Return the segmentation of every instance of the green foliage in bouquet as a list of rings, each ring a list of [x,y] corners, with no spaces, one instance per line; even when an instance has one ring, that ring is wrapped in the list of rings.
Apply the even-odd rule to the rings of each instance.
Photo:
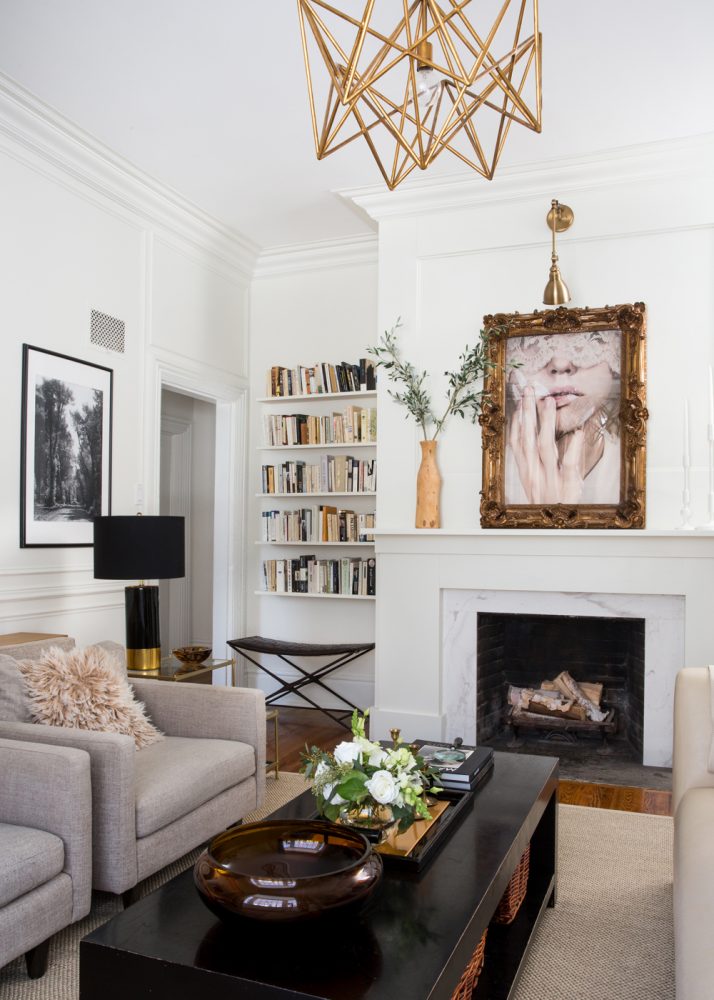
[[[390,748],[369,740],[365,734],[366,711],[362,716],[355,710],[352,717],[352,740],[340,743],[332,753],[313,746],[302,755],[302,773],[313,782],[313,789],[319,813],[334,822],[343,814],[358,807],[389,807],[401,833],[408,829],[417,818],[431,819],[424,796],[437,780],[437,773],[424,762],[423,758],[398,737]]]
[[[452,414],[470,418],[472,422],[476,422],[480,413],[483,400],[482,380],[484,375],[496,366],[489,358],[488,351],[490,331],[481,330],[475,345],[471,347],[467,345],[458,359],[459,364],[457,370],[444,372],[448,382],[446,406],[440,416],[434,411],[429,390],[426,386],[427,371],[416,371],[413,365],[402,358],[396,335],[402,324],[399,317],[391,330],[385,332],[377,345],[366,349],[375,358],[378,366],[384,369],[391,383],[403,385],[403,391],[389,391],[389,395],[398,403],[403,405],[421,428],[424,440],[435,440]]]

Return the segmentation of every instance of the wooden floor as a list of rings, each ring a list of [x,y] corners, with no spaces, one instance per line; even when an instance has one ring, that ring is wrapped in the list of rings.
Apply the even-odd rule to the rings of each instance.
[[[279,712],[280,769],[284,771],[298,771],[300,767],[300,755],[306,745],[332,750],[337,743],[344,739],[350,739],[350,732],[314,709],[290,708],[281,708]],[[671,792],[577,781],[560,780],[560,799],[562,803],[667,816],[671,815]],[[268,729],[268,757],[273,760],[272,725]]]

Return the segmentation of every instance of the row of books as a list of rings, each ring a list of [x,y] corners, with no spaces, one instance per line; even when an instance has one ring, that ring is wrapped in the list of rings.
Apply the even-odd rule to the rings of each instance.
[[[370,542],[374,540],[375,513],[360,513],[350,510],[339,509],[333,506],[321,505],[291,511],[275,510],[263,511],[261,517],[261,540],[265,542],[314,542],[341,543]]]
[[[335,365],[323,362],[308,366],[299,366],[294,369],[274,365],[267,374],[266,395],[277,398],[302,395],[317,395],[329,393],[369,391],[376,389],[376,373],[374,361],[362,357],[357,364],[343,362]]]
[[[337,559],[320,559],[311,554],[296,559],[270,560],[263,561],[263,573],[264,589],[269,592],[282,593],[327,594],[350,596],[373,596],[376,592],[376,562],[374,558],[364,559],[345,558]]]
[[[376,491],[376,459],[360,460],[348,455],[324,455],[319,463],[308,464],[301,461],[287,461],[278,466],[270,465],[262,465],[262,493],[281,493],[307,494],[312,493],[344,492],[357,493]]]
[[[377,425],[377,408],[363,408],[351,405],[342,414],[338,413],[323,416],[300,414],[267,414],[264,418],[264,430],[265,444],[269,446],[286,446],[320,444],[376,443]]]

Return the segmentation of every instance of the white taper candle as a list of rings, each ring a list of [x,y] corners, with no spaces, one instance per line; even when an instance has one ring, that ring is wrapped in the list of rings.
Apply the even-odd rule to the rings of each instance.
[[[688,399],[684,399],[684,422],[683,445],[683,464],[686,469],[690,466],[690,439],[689,416],[689,404]]]
[[[714,373],[711,363],[709,366],[709,423],[710,427],[714,427]]]

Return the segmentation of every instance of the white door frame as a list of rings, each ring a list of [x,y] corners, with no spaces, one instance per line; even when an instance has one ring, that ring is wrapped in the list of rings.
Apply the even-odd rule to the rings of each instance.
[[[151,391],[146,394],[151,403],[146,414],[147,425],[145,466],[146,496],[152,498],[152,509],[158,512],[160,484],[159,466],[161,423],[161,392],[166,389],[214,403],[216,407],[214,505],[213,581],[213,656],[218,657],[233,655],[226,641],[243,634],[246,609],[245,578],[246,552],[246,454],[248,435],[247,409],[248,395],[248,380],[233,375],[224,380],[202,366],[194,368],[180,366],[157,355],[146,364]],[[220,680],[214,675],[214,683]]]
[[[185,577],[159,582],[164,585],[168,598],[168,635],[162,638],[162,648],[169,650],[194,641],[192,626],[191,588],[188,582],[191,577],[191,473],[192,451],[192,425],[190,421],[161,415],[161,441],[169,450],[169,507],[164,512],[173,516],[182,516],[186,519],[185,552]]]

